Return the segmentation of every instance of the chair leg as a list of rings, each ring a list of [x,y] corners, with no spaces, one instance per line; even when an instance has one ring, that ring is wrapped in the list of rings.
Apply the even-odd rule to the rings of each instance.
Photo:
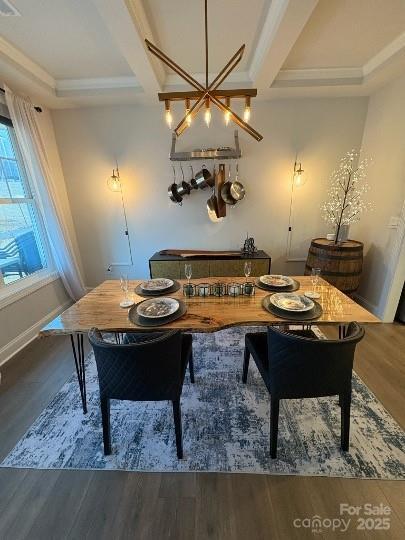
[[[101,398],[101,408],[102,420],[103,434],[104,454],[107,455],[111,454],[111,450],[110,427],[110,400],[107,398]]]
[[[277,458],[277,445],[278,431],[279,409],[279,400],[271,398],[270,423],[270,455],[272,459]]]
[[[175,427],[176,442],[177,454],[178,459],[183,459],[182,433],[181,416],[180,399],[172,401],[173,408],[173,412]]]
[[[193,357],[192,352],[190,355],[188,367],[189,367],[190,379],[191,383],[193,383],[195,382],[194,373],[194,368]]]
[[[242,382],[245,383],[247,382],[247,379],[249,364],[250,353],[248,348],[247,348],[245,344],[244,356],[243,371],[242,378]]]
[[[340,396],[341,408],[341,448],[344,452],[349,450],[350,422],[351,397],[351,392]]]

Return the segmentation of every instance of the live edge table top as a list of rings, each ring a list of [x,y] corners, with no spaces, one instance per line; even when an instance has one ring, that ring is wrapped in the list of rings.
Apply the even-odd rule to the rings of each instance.
[[[254,325],[272,325],[289,323],[286,319],[281,319],[267,312],[262,306],[262,300],[270,292],[256,288],[254,296],[222,297],[198,297],[184,298],[181,286],[179,291],[168,296],[184,300],[187,305],[187,313],[179,319],[157,328],[160,329],[180,329],[184,331],[203,332],[214,332],[231,326]],[[148,328],[134,324],[128,319],[128,309],[121,308],[119,304],[123,297],[118,280],[107,280],[86,295],[56,318],[41,330],[40,335],[58,335],[78,333],[86,333],[94,326],[103,331],[122,332],[141,332],[156,331],[156,327]],[[313,322],[317,324],[344,324],[354,321],[361,323],[379,323],[379,319],[321,278],[317,290],[321,296],[318,300],[324,310],[322,316]],[[309,276],[298,276],[294,278],[299,281],[301,286],[297,293],[303,293],[313,288]],[[219,282],[244,282],[243,278],[238,279],[232,278],[204,278],[204,282],[212,283]],[[134,280],[129,283],[131,291],[144,280]],[[134,293],[133,298],[136,303],[145,299]]]

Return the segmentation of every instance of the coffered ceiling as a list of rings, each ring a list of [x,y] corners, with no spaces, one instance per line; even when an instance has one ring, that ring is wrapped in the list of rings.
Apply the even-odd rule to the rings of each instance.
[[[156,100],[156,92],[167,89],[186,89],[185,84],[145,50],[144,39],[148,38],[200,80],[204,69],[204,37],[203,0],[11,0],[20,16],[0,17],[0,81],[30,95],[50,108],[123,103],[152,102]],[[210,73],[216,74],[243,42],[246,46],[244,58],[228,81],[227,86],[258,87],[258,99],[270,99],[274,97],[340,95],[368,95],[378,86],[395,77],[405,69],[405,0],[208,0],[209,19]]]

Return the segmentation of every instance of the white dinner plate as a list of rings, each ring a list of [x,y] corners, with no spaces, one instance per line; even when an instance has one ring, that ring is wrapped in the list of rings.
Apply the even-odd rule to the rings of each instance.
[[[314,302],[310,299],[303,295],[299,295],[292,293],[276,293],[270,296],[270,302],[276,307],[285,311],[296,312],[305,312],[311,310],[315,306]]]
[[[293,280],[290,277],[281,275],[264,275],[259,277],[259,281],[265,285],[275,287],[284,287],[289,286],[293,284]]]
[[[180,305],[178,301],[172,298],[166,297],[159,298],[152,298],[148,300],[142,302],[136,307],[137,314],[143,317],[152,319],[156,319],[169,316],[173,314],[178,310]]]
[[[156,278],[145,281],[141,285],[141,289],[147,291],[151,292],[158,291],[162,291],[168,289],[174,285],[174,284],[173,280],[166,278]]]

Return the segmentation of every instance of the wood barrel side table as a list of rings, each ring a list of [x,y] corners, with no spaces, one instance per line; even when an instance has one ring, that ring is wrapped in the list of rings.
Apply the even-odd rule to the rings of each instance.
[[[310,275],[313,268],[321,268],[321,277],[346,294],[351,295],[356,291],[359,285],[362,271],[363,261],[363,243],[353,240],[349,240],[337,244],[324,238],[316,238],[311,241],[305,268],[305,275]]]

